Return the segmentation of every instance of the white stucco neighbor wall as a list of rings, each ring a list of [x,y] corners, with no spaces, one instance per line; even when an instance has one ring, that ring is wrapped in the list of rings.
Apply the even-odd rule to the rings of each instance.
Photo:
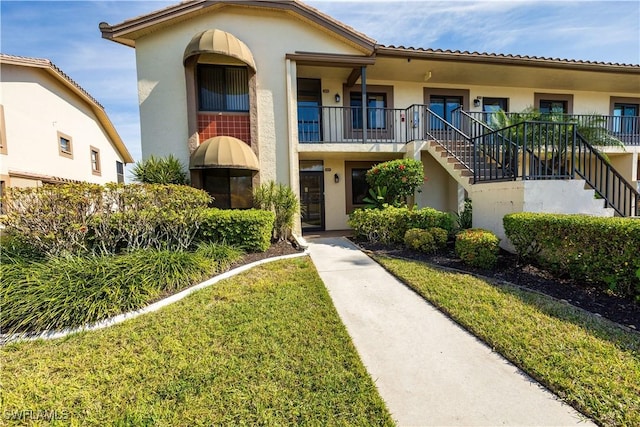
[[[11,171],[99,183],[103,183],[117,181],[116,161],[124,162],[91,109],[68,89],[42,69],[2,64],[1,101],[4,108],[7,149],[7,154],[1,156],[1,174],[6,175]],[[58,148],[58,131],[72,138],[73,159],[60,156]],[[101,176],[94,175],[91,168],[90,151],[91,145],[99,150],[100,154]],[[9,182],[11,186],[34,185],[16,177]]]
[[[189,159],[187,143],[188,134],[185,73],[182,61],[184,50],[194,35],[207,29],[218,29],[231,33],[247,45],[253,54],[257,69],[258,146],[262,181],[274,179],[285,184],[290,184],[289,149],[289,127],[288,122],[286,54],[301,51],[348,54],[357,54],[357,50],[328,34],[282,12],[229,7],[222,11],[195,17],[187,22],[177,23],[161,31],[152,33],[137,40],[136,49],[143,156],[174,154],[187,165]]]

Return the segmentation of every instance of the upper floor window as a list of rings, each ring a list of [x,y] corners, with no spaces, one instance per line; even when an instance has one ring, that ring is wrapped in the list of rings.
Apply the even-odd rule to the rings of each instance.
[[[539,93],[534,93],[534,106],[543,114],[573,114],[573,94],[561,94]]]
[[[100,153],[100,150],[92,146],[90,148],[90,158],[92,173],[95,175],[101,175]]]
[[[123,183],[125,182],[124,177],[124,165],[122,162],[118,161],[116,161],[116,167],[117,179],[117,183]]]
[[[387,95],[384,93],[367,93],[367,129],[386,129],[386,119]],[[363,106],[362,93],[358,92],[350,92],[350,105],[352,113],[352,129],[362,129],[362,108]]]
[[[560,113],[564,114],[568,112],[567,105],[567,101],[549,100],[541,100],[539,106],[539,111],[542,113]]]
[[[61,156],[69,158],[73,158],[73,147],[72,138],[69,136],[60,132],[57,132],[58,144],[58,151]]]
[[[496,112],[501,110],[507,113],[508,109],[508,98],[495,98],[483,97],[482,102],[483,112],[490,113]]]
[[[197,70],[199,105],[200,111],[214,111],[245,112],[249,112],[249,95],[248,72],[246,67],[229,66],[198,64]]]

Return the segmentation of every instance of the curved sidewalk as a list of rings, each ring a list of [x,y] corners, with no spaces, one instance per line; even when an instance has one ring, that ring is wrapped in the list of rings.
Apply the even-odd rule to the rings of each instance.
[[[359,354],[393,416],[400,426],[594,426],[591,422],[463,329],[397,280],[345,238],[317,238],[308,241],[312,259],[333,300],[334,304],[352,339]]]

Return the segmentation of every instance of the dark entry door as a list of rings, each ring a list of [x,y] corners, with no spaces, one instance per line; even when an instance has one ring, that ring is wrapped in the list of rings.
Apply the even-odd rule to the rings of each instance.
[[[303,231],[316,231],[325,229],[324,196],[324,171],[303,170],[301,167],[300,176],[300,199],[301,205],[302,227]]]

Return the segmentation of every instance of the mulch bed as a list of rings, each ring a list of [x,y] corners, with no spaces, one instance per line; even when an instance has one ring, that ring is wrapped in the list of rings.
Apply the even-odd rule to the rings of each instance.
[[[635,330],[640,329],[640,305],[629,298],[625,298],[613,295],[600,288],[568,279],[555,277],[549,273],[533,265],[521,262],[517,256],[504,251],[500,254],[498,264],[494,270],[485,270],[467,266],[456,256],[452,244],[438,254],[427,254],[407,249],[402,246],[390,246],[353,239],[360,247],[373,253],[421,261],[438,266],[450,268],[507,282],[551,296]]]
[[[285,255],[293,254],[301,252],[300,250],[294,247],[291,243],[286,241],[273,243],[265,252],[249,253],[245,254],[242,259],[233,264],[231,268],[233,268],[250,263],[264,259],[269,258]]]

